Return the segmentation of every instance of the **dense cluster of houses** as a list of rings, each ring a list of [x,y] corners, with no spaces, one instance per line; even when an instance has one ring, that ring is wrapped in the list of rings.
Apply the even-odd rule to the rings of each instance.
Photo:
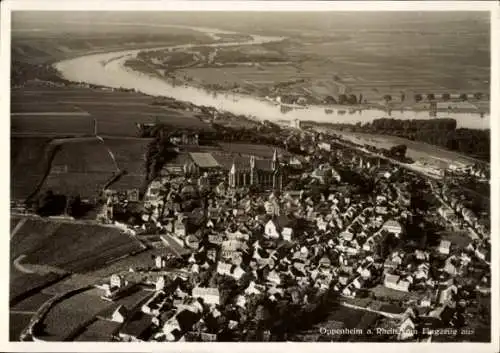
[[[359,194],[340,178],[333,163],[325,163],[314,153],[302,165],[301,179],[336,186],[325,192],[314,192],[309,189],[290,190],[274,179],[277,175],[271,173],[265,188],[257,192],[248,192],[245,175],[235,182],[235,170],[216,174],[205,170],[190,177],[170,175],[151,183],[144,197],[141,213],[143,224],[133,229],[137,234],[154,231],[177,242],[191,251],[182,261],[183,275],[174,274],[160,255],[150,264],[158,274],[147,277],[154,293],[141,307],[143,326],[137,335],[126,333],[120,336],[122,340],[146,340],[167,341],[190,340],[214,340],[241,335],[255,325],[261,328],[265,338],[270,335],[269,328],[262,323],[278,303],[307,304],[323,294],[333,292],[353,305],[359,298],[374,297],[394,303],[393,299],[408,294],[414,301],[396,301],[400,312],[411,310],[412,315],[397,316],[398,328],[416,327],[420,317],[433,318],[444,326],[459,321],[457,311],[467,303],[466,290],[455,279],[473,271],[475,262],[487,260],[486,243],[473,242],[465,249],[455,249],[449,241],[443,240],[436,247],[423,248],[403,246],[407,225],[412,223],[411,193],[409,187],[413,177],[400,178],[401,170],[381,169],[379,165],[358,158],[336,153],[334,158],[378,180],[372,195]],[[114,277],[104,286],[103,300],[116,300],[134,285],[121,278]],[[455,212],[460,212],[466,221],[480,231],[476,221],[464,208],[457,209],[458,202],[451,202],[453,213],[443,207],[439,212],[445,218],[454,219]],[[118,200],[110,194],[103,210],[109,212]],[[216,163],[205,156],[194,156],[209,168]],[[490,278],[486,274],[481,278],[482,288],[487,288]],[[184,205],[187,201],[200,203],[188,211]],[[279,170],[275,153],[272,171]],[[326,152],[323,143],[315,149]],[[414,336],[398,335],[408,340]]]

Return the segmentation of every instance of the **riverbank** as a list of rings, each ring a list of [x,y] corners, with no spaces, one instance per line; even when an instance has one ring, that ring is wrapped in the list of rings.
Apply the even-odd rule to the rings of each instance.
[[[323,106],[310,106],[304,109],[295,109],[285,112],[281,112],[281,107],[270,102],[263,98],[258,98],[235,93],[222,93],[212,92],[189,85],[174,85],[163,78],[135,71],[125,66],[125,60],[136,57],[139,52],[146,50],[150,51],[168,49],[176,50],[191,48],[199,44],[186,44],[167,47],[160,47],[145,49],[137,49],[106,53],[93,54],[58,62],[53,65],[65,79],[75,82],[79,82],[115,88],[133,89],[139,92],[154,96],[165,96],[199,105],[208,106],[238,115],[255,116],[262,120],[311,120],[320,122],[355,123],[363,123],[370,122],[375,119],[388,116],[387,112],[379,109],[359,109],[352,111],[348,107],[334,108]],[[481,118],[479,114],[448,112],[437,112],[435,117],[429,115],[428,111],[391,111],[391,117],[397,119],[431,119],[443,117],[451,118],[457,120],[457,127],[463,127],[475,129],[488,129],[490,125],[488,114]],[[221,42],[209,44],[210,47],[250,45],[283,41],[285,37],[274,37],[252,36],[252,40],[241,42]]]

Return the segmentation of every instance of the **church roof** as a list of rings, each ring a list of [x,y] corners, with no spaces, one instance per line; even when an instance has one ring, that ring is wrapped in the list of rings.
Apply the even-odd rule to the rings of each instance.
[[[217,163],[225,169],[229,171],[232,167],[234,162],[237,171],[250,171],[250,157],[246,156],[233,155],[229,154],[212,154]],[[259,159],[255,158],[255,166],[256,170],[268,171],[272,171],[272,159]]]

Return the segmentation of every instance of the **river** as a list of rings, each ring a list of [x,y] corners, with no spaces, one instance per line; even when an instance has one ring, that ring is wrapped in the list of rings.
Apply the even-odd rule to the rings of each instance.
[[[163,49],[187,49],[201,45],[197,44],[188,44],[165,47],[158,47],[147,49],[127,50],[87,55],[58,62],[54,65],[65,79],[77,82],[82,82],[116,88],[134,89],[145,94],[157,96],[166,96],[198,105],[210,106],[236,114],[250,115],[259,118],[273,121],[282,120],[310,120],[320,122],[349,123],[366,123],[378,118],[389,117],[385,111],[376,109],[367,109],[352,111],[347,108],[332,108],[327,112],[324,107],[315,106],[299,109],[286,110],[282,111],[280,106],[266,100],[250,96],[230,93],[216,93],[195,87],[174,85],[159,77],[132,70],[124,65],[125,61],[136,56],[140,51],[151,51]],[[475,113],[437,112],[437,118],[454,118],[457,122],[457,127],[461,127],[477,129],[490,129],[490,117],[487,113],[483,117]],[[251,39],[246,41],[206,44],[210,47],[221,47],[251,45],[282,41],[285,37],[276,37],[251,35]],[[427,111],[392,111],[390,117],[398,119],[433,119]],[[226,33],[231,34],[236,33],[215,29],[181,26],[202,32],[215,39],[217,35]]]

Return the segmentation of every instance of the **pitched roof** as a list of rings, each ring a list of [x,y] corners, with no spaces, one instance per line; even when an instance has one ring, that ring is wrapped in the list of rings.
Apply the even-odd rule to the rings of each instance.
[[[444,247],[447,248],[451,246],[451,242],[448,240],[442,240],[440,243],[440,247]]]
[[[394,283],[394,284],[398,283],[398,282],[400,278],[400,276],[391,274],[387,274],[385,278],[385,281],[388,282]]]
[[[205,168],[215,168],[220,166],[220,165],[217,160],[213,157],[211,153],[195,152],[191,152],[193,153],[189,153],[190,156],[193,161],[198,167]]]

